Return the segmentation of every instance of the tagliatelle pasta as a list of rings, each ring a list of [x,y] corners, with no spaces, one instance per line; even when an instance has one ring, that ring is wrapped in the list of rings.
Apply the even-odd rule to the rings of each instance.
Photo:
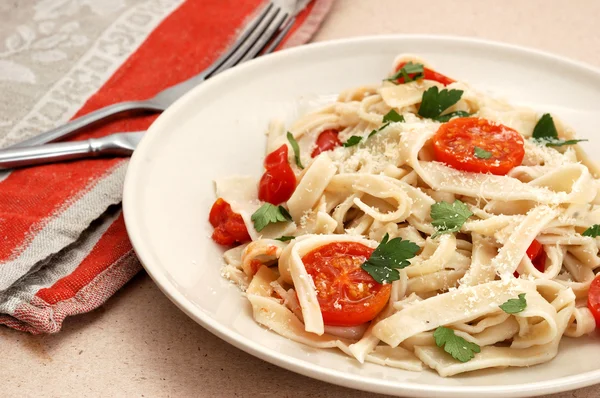
[[[251,241],[225,251],[223,275],[244,290],[256,322],[289,339],[317,348],[337,348],[362,363],[367,362],[413,371],[429,368],[444,376],[493,367],[530,366],[554,359],[562,337],[581,337],[596,330],[595,311],[585,303],[599,266],[600,196],[597,168],[578,145],[571,130],[547,114],[541,116],[530,109],[515,107],[437,73],[420,58],[403,55],[396,60],[393,75],[380,84],[347,90],[333,103],[305,115],[286,129],[278,122],[271,123],[268,130],[266,171],[261,180],[253,177],[231,177],[216,182],[216,195],[230,205],[233,215],[242,219]],[[284,202],[268,204],[261,200],[262,192],[278,190],[280,178],[289,178],[289,168],[296,178],[295,188]],[[211,212],[211,221],[220,234],[235,233],[241,227],[223,215]]]

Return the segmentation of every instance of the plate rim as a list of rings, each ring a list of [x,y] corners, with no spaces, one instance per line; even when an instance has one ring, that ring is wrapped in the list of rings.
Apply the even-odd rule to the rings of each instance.
[[[368,378],[347,373],[283,355],[231,330],[204,313],[187,299],[176,287],[145,252],[141,235],[135,228],[139,224],[134,207],[137,192],[135,182],[143,167],[144,153],[150,142],[147,136],[153,137],[159,134],[161,126],[170,114],[187,105],[191,97],[224,79],[228,76],[295,53],[310,52],[323,48],[372,42],[421,40],[439,42],[450,42],[489,47],[522,55],[534,56],[585,70],[600,79],[600,68],[540,49],[485,39],[450,35],[422,34],[387,34],[389,35],[361,36],[307,44],[273,53],[247,62],[234,68],[227,70],[195,87],[172,104],[153,122],[131,158],[125,177],[123,196],[123,210],[126,229],[133,247],[145,270],[163,293],[181,310],[201,326],[228,343],[257,358],[302,375],[330,383],[359,390],[387,394],[398,394],[424,397],[430,394],[442,394],[446,397],[474,397],[478,394],[487,394],[491,397],[505,397],[509,394],[521,397],[562,392],[592,385],[600,382],[600,369],[563,377],[552,380],[513,385],[467,386],[460,385],[448,386],[427,385],[410,382]]]

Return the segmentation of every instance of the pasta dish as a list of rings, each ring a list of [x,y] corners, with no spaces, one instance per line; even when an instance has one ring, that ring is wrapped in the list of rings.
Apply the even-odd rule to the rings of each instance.
[[[377,84],[342,91],[334,102],[300,117],[290,127],[274,120],[268,127],[263,176],[233,176],[216,181],[216,199],[208,218],[214,229],[212,240],[225,247],[223,275],[242,289],[257,323],[285,337],[315,348],[335,348],[362,363],[367,362],[413,371],[431,368],[444,377],[486,368],[532,366],[556,357],[562,337],[576,338],[593,332],[600,317],[600,279],[594,277],[599,266],[600,204],[600,170],[584,152],[573,131],[553,115],[511,105],[440,73],[417,56],[403,55],[396,58],[392,72]]]

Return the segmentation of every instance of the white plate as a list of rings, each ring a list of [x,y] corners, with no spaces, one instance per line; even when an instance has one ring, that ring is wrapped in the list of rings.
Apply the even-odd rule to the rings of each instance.
[[[214,197],[212,180],[220,176],[261,173],[267,123],[274,117],[291,118],[296,116],[298,100],[320,94],[330,94],[358,85],[379,82],[389,71],[395,55],[406,52],[419,54],[443,73],[519,103],[554,112],[578,130],[581,136],[592,138],[598,122],[600,98],[600,72],[581,64],[541,52],[490,42],[458,38],[423,36],[387,36],[354,39],[308,45],[261,58],[224,73],[199,86],[165,111],[151,127],[132,158],[125,183],[124,206],[127,229],[136,251],[148,272],[165,294],[188,315],[213,333],[244,351],[277,365],[308,376],[349,387],[382,393],[420,397],[517,397],[556,392],[600,382],[600,345],[595,338],[563,339],[558,357],[549,363],[533,367],[482,371],[445,379],[430,371],[416,373],[370,364],[361,365],[336,351],[318,350],[295,343],[262,328],[253,321],[249,304],[235,287],[220,277],[222,250],[210,240],[211,228],[207,220]],[[600,140],[596,139],[586,144],[592,154],[600,152]]]

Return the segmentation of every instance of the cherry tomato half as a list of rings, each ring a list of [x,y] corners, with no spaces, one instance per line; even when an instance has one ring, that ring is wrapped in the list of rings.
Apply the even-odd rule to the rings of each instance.
[[[338,137],[339,132],[333,129],[329,129],[322,132],[317,139],[315,144],[316,146],[312,153],[311,152],[311,157],[314,158],[322,152],[331,150],[337,147],[342,145],[342,144]]]
[[[209,214],[209,221],[214,228],[212,238],[216,243],[229,246],[235,243],[243,243],[251,240],[242,217],[238,214],[232,211],[231,207],[226,201],[221,198],[218,198],[213,205]]]
[[[266,156],[264,162],[264,168],[268,170],[274,168],[278,167],[279,165],[288,163],[288,149],[287,145],[283,145],[277,149]]]
[[[543,272],[545,271],[545,265],[547,257],[546,253],[543,249],[543,245],[537,240],[533,240],[533,241],[527,250],[526,254],[531,261],[534,266],[538,271]],[[516,270],[513,275],[518,278],[519,274]]]
[[[454,82],[454,80],[446,76],[439,73],[428,68],[424,68],[423,78],[426,80],[431,80],[439,82],[445,86]],[[397,66],[396,71],[397,73],[407,62],[403,62]],[[404,83],[404,77],[400,77],[397,81],[399,83]],[[414,78],[414,75],[408,75],[412,78]]]
[[[317,248],[305,255],[302,259],[307,271],[312,277],[316,287],[318,299],[322,313],[324,324],[334,326],[352,326],[359,325],[372,320],[386,305],[389,299],[391,291],[391,284],[378,284],[361,266],[370,256],[374,250],[362,244],[354,242],[335,242]]]
[[[265,158],[264,165],[266,170],[259,183],[259,189],[258,196],[260,200],[276,205],[288,200],[294,192],[296,184],[296,177],[288,161],[288,148],[285,144],[271,153]]]
[[[594,316],[596,323],[597,327],[600,328],[600,275],[597,275],[591,283],[588,293],[588,307]]]
[[[532,262],[534,266],[538,271],[543,272],[545,271],[545,264],[547,256],[543,248],[542,244],[538,241],[534,240],[526,252],[527,255]]]
[[[513,168],[521,164],[524,156],[524,141],[522,136],[512,128],[483,119],[477,118],[457,118],[441,125],[433,138],[433,145],[436,160],[447,164],[456,169],[470,172],[489,173],[500,175],[505,175]],[[476,147],[484,151],[487,158],[476,156],[475,149]]]

